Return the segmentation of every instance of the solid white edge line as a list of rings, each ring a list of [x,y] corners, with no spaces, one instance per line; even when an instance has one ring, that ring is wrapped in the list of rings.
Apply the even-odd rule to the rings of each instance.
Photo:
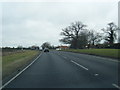
[[[113,59],[108,57],[105,57],[95,56],[93,57],[101,58],[101,60],[105,59],[103,60],[107,59],[105,60],[108,61],[120,63],[120,62],[117,58],[116,61],[113,57]]]
[[[120,89],[120,86],[117,85],[113,83],[112,85],[117,88]]]
[[[70,61],[77,65],[81,67],[86,70],[87,70],[89,69],[85,67],[72,60]]]
[[[22,73],[34,63],[42,54],[42,51],[39,56],[35,58],[32,62],[21,71],[11,79],[7,82],[1,87],[0,86],[0,90],[6,86],[17,77]]]

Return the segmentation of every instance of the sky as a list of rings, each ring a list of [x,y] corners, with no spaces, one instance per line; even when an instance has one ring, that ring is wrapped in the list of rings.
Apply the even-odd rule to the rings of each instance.
[[[16,47],[20,45],[26,47],[30,46],[35,45],[41,46],[44,42],[50,42],[52,46],[53,45],[57,46],[63,44],[59,42],[59,39],[61,39],[60,33],[62,30],[64,28],[68,26],[73,22],[77,21],[81,21],[82,23],[86,24],[88,29],[92,29],[96,31],[100,32],[101,29],[107,26],[108,23],[113,22],[117,25],[118,25],[118,1],[112,0],[110,0],[110,2],[107,0],[99,0],[99,2],[95,2],[95,0],[91,1],[92,2],[86,0],[86,2],[5,2],[0,3],[0,13],[3,13],[0,15],[0,19],[2,19],[2,22],[0,22],[0,26],[2,26],[2,34],[0,38],[2,38],[2,44],[0,44],[1,45],[4,47],[8,46],[12,47]]]
[[[118,3],[118,27],[120,27],[120,0]]]

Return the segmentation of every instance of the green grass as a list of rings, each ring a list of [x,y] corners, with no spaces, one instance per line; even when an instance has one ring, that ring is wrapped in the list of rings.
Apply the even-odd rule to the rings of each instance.
[[[118,52],[120,52],[120,49],[67,49],[69,50],[64,50],[67,51],[75,52],[82,53],[91,54],[96,55],[108,57],[115,58],[120,58],[120,55],[118,55]]]
[[[3,56],[2,59],[2,67],[3,65],[2,71],[3,69],[2,73],[3,71],[3,79],[7,77],[13,73],[20,69],[24,66],[26,65],[34,59],[39,53],[39,51],[31,50],[27,50],[19,53],[15,53],[8,55]]]

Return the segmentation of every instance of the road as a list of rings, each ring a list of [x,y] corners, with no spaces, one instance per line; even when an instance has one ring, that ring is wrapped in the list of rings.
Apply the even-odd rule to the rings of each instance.
[[[74,53],[70,52],[56,51],[51,51],[49,52],[43,52],[39,58],[28,68],[16,78],[13,80],[6,86],[3,88],[119,88],[118,83],[118,62],[113,60],[114,59],[109,59],[95,56],[82,54]]]

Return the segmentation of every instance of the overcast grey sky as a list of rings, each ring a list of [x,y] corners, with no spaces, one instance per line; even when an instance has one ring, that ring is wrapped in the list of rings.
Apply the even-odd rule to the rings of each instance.
[[[93,29],[97,31],[98,31],[103,28],[106,27],[107,23],[111,22],[115,22],[115,24],[118,24],[118,2],[113,0],[112,2],[66,2],[34,2],[30,3],[26,2],[21,2],[15,3],[17,2],[12,2],[2,3],[2,46],[15,46],[15,47],[19,45],[26,46],[37,45],[41,46],[42,43],[48,41],[46,42],[50,42],[53,45],[60,45],[59,39],[61,38],[60,33],[62,28],[64,28],[70,25],[70,23],[76,21],[80,21],[87,25],[89,29]]]

